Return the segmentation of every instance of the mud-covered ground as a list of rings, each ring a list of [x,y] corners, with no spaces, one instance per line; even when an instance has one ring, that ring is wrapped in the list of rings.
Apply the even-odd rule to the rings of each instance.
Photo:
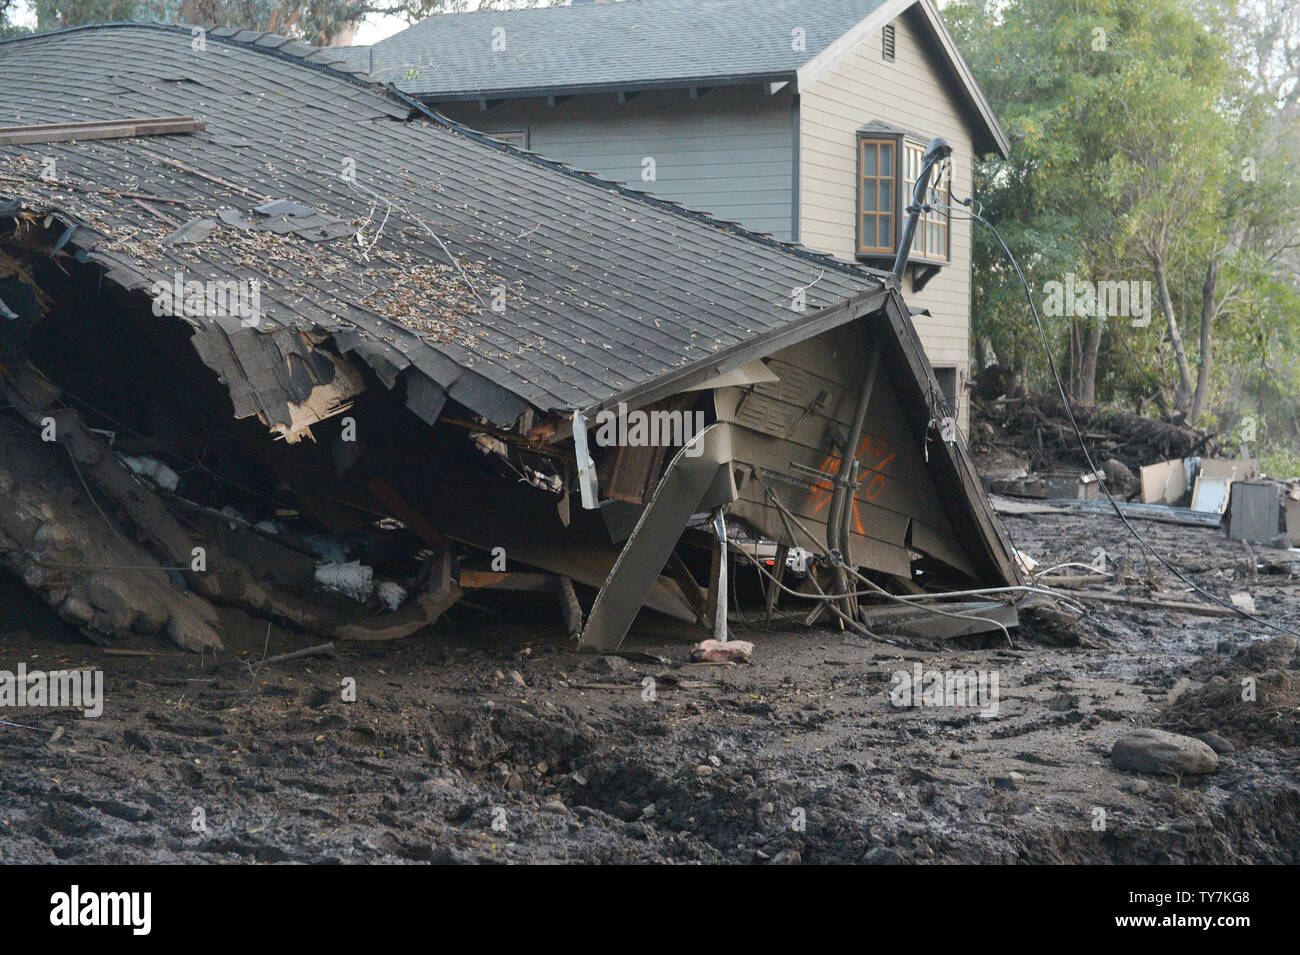
[[[1032,614],[1011,648],[1000,637],[937,650],[894,646],[831,630],[807,631],[789,614],[768,630],[756,619],[733,630],[757,646],[751,666],[685,663],[698,633],[644,617],[618,657],[581,656],[560,633],[558,610],[545,604],[488,613],[461,605],[429,633],[395,644],[342,647],[336,655],[258,666],[256,660],[317,642],[231,617],[226,650],[215,662],[158,645],[155,657],[110,656],[60,626],[8,580],[0,597],[0,669],[95,667],[105,674],[103,717],[87,720],[72,712],[5,709],[0,716],[41,730],[0,726],[0,862],[775,862],[1180,863],[1300,861],[1300,704],[1295,641],[1244,621],[1097,604],[1078,622]],[[1216,593],[1250,592],[1261,615],[1300,624],[1300,599],[1286,574],[1252,574],[1247,552],[1215,531],[1142,524],[1139,529]],[[1212,730],[1235,746],[1210,777],[1137,777],[1112,768],[1107,753],[1118,735],[1134,726],[1158,726],[1194,735]],[[1090,560],[1101,546],[1138,580],[1148,572],[1113,518],[1035,515],[1006,518],[1016,544],[1044,564]],[[893,673],[922,667],[998,674],[998,716],[967,708],[897,709],[888,699]],[[1160,597],[1190,599],[1165,574]],[[1255,702],[1239,699],[1243,677],[1256,679]],[[356,700],[344,702],[343,687],[355,680]]]

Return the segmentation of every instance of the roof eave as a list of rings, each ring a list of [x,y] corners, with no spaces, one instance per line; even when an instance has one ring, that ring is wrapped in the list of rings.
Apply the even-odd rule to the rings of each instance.
[[[399,83],[395,84],[409,95],[429,104],[544,98],[552,96],[574,96],[715,88],[782,83],[796,83],[797,73],[787,71],[774,73],[766,72],[640,81],[560,86],[535,86],[473,91],[423,90]]]
[[[982,154],[993,152],[1005,160],[1010,156],[1010,140],[1000,123],[992,107],[956,44],[933,0],[917,0],[950,63],[970,107],[980,118],[983,129],[976,131],[975,144]]]
[[[959,50],[933,0],[885,0],[877,9],[798,69],[797,87],[806,91],[816,80],[885,26],[914,7],[919,8],[957,82],[959,95],[975,119],[973,141],[981,155],[994,151],[1003,158],[1009,157],[1010,142],[987,99]]]

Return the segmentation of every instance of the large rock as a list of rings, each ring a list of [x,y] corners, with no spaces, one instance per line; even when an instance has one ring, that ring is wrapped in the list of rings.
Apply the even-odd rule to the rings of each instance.
[[[1115,768],[1153,774],[1196,775],[1214,772],[1218,766],[1218,756],[1210,746],[1200,740],[1156,729],[1137,729],[1116,740],[1111,752],[1111,758]]]

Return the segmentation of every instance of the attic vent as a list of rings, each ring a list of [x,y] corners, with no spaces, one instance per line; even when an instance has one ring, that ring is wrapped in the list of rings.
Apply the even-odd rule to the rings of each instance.
[[[882,33],[883,53],[883,59],[887,62],[893,62],[895,59],[895,27],[891,24],[885,26]]]

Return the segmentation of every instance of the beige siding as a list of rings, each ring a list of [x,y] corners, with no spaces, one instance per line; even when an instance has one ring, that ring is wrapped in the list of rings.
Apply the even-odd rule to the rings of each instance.
[[[925,137],[944,136],[953,147],[954,189],[959,196],[971,195],[972,133],[949,87],[950,81],[923,46],[917,22],[907,13],[896,20],[896,60],[890,63],[883,61],[881,36],[877,33],[815,80],[800,95],[800,241],[809,247],[850,259],[854,257],[856,193],[856,134],[859,128],[874,119]],[[969,357],[970,223],[955,216],[951,224],[951,262],[918,293],[907,282],[903,288],[910,305],[928,307],[933,317],[917,316],[918,332],[933,365],[957,367],[960,387],[966,381]]]

